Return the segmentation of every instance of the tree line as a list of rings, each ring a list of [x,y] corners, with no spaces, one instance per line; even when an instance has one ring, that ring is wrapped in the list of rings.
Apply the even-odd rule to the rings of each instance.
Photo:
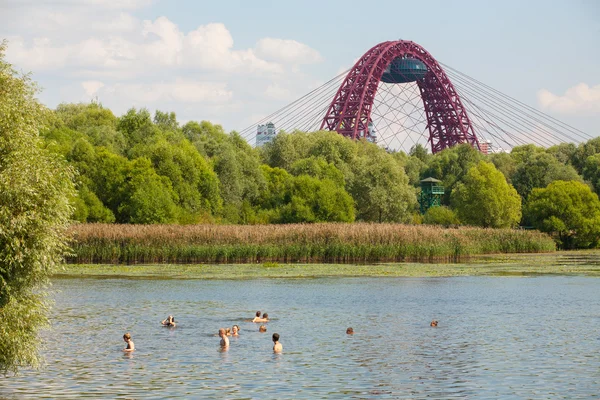
[[[119,117],[97,102],[86,104],[61,104],[53,111],[51,127],[41,132],[46,148],[64,157],[77,173],[74,219],[81,222],[156,223],[192,224],[197,223],[259,224],[272,223],[352,222],[357,221],[419,223],[450,225],[464,224],[487,227],[533,227],[553,234],[561,247],[597,247],[600,234],[600,137],[580,144],[564,143],[547,149],[533,145],[516,146],[510,153],[483,154],[466,145],[460,145],[432,155],[421,145],[414,146],[409,153],[388,151],[367,141],[352,141],[332,132],[282,132],[262,148],[253,148],[236,132],[226,133],[221,126],[206,121],[178,124],[175,113],[156,111],[153,117],[146,109],[132,108]],[[420,179],[432,177],[442,180],[445,188],[443,207],[430,209],[424,216],[419,216],[417,200]]]

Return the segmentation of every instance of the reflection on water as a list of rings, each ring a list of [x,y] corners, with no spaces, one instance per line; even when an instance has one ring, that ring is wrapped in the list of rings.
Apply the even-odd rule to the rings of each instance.
[[[600,280],[596,278],[566,277],[507,278],[472,277],[466,278],[364,278],[238,281],[81,279],[55,280],[54,287],[57,291],[52,330],[46,332],[46,368],[41,371],[27,371],[16,377],[0,378],[1,397],[14,398],[266,398],[590,398],[599,393],[600,347]],[[220,351],[218,328],[240,325],[240,337],[230,337],[229,351]],[[258,325],[247,321],[260,309],[275,318],[267,324],[268,333],[258,333]],[[122,353],[124,332],[131,332],[137,350],[132,354]],[[271,336],[275,331],[281,335],[283,354],[273,354]],[[161,328],[160,321],[172,313],[179,325],[175,328]],[[355,335],[345,335],[346,327],[354,327]],[[433,318],[440,322],[436,329],[428,325]]]

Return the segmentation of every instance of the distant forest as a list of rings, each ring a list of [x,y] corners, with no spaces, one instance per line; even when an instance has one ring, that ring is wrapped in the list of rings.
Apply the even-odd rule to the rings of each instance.
[[[516,146],[511,152],[485,155],[464,144],[431,155],[422,145],[415,145],[409,153],[388,151],[367,141],[352,141],[333,132],[281,132],[270,144],[255,149],[236,132],[226,133],[221,126],[204,121],[179,124],[174,113],[156,111],[153,117],[146,109],[131,109],[120,118],[97,102],[87,104],[61,104],[54,110],[50,127],[42,132],[45,145],[51,151],[61,154],[77,173],[74,219],[81,222],[111,222],[136,224],[175,223],[263,224],[366,221],[439,224],[448,226],[461,224],[488,227],[533,227],[552,233],[562,247],[596,247],[600,236],[600,136],[580,144],[564,143],[547,149],[533,145]],[[417,201],[421,180],[429,176],[441,180],[445,190],[441,207],[433,207],[424,215],[420,215]]]

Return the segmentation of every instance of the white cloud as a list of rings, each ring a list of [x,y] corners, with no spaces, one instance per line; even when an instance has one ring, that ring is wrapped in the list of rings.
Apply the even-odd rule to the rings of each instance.
[[[259,40],[256,46],[256,51],[261,57],[285,63],[294,64],[311,64],[319,62],[323,59],[322,58],[318,51],[315,50],[305,44],[292,40],[288,40],[273,38],[264,38]]]
[[[591,87],[584,83],[581,83],[566,90],[564,96],[556,95],[545,89],[538,91],[538,101],[542,108],[564,114],[583,115],[590,115],[600,113],[600,85],[593,86]]]
[[[266,88],[265,93],[266,96],[279,100],[283,100],[290,99],[291,95],[291,91],[285,88],[276,83],[272,83]]]
[[[128,99],[133,102],[145,104],[161,102],[173,102],[194,103],[203,102],[219,104],[229,101],[233,96],[233,92],[227,89],[226,83],[201,82],[188,80],[177,78],[175,81],[143,84],[141,83],[119,83],[103,87],[99,94],[101,101],[104,96],[112,98]]]
[[[10,7],[20,7],[45,6],[54,7],[58,6],[69,7],[86,7],[95,6],[100,8],[115,9],[136,9],[148,6],[154,2],[154,0],[121,0],[117,1],[111,0],[62,0],[58,1],[54,0],[3,0],[4,4]]]
[[[132,69],[139,71],[145,71],[162,67],[189,68],[198,68],[210,71],[218,71],[251,73],[262,72],[279,74],[283,73],[283,67],[277,63],[266,61],[256,56],[252,49],[240,50],[233,50],[233,38],[225,26],[219,23],[200,26],[186,35],[171,21],[165,17],[160,17],[153,21],[144,21],[142,30],[130,39],[119,36],[110,36],[102,35],[86,38],[78,42],[65,44],[62,40],[54,41],[47,37],[36,38],[27,43],[19,36],[11,38],[8,51],[9,59],[23,68],[39,71],[55,69],[85,67],[89,69],[107,70]]]
[[[249,115],[260,115],[274,110],[309,91],[315,80],[302,72],[303,65],[320,61],[322,56],[308,45],[292,40],[266,38],[249,47],[236,47],[232,34],[223,23],[206,23],[184,31],[177,20],[158,15],[145,21],[136,10],[148,4],[148,0],[35,0],[0,0],[0,37],[9,38],[6,59],[18,69],[32,72],[45,91],[39,96],[50,108],[62,102],[98,100],[118,114],[133,106],[174,111],[184,120],[207,120],[227,122],[229,129],[243,127]],[[156,10],[150,9],[145,14],[151,14]]]
[[[100,89],[105,86],[103,82],[97,81],[85,81],[81,83],[81,84],[85,92],[88,97],[93,97],[99,90]]]

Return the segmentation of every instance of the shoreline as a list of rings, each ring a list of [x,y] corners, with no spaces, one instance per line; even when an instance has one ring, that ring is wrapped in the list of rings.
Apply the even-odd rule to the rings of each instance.
[[[53,279],[70,278],[83,278],[176,279],[235,280],[252,279],[278,279],[282,278],[303,279],[334,277],[442,277],[465,276],[528,276],[559,275],[600,276],[600,250],[582,250],[578,251],[559,251],[552,253],[534,253],[500,254],[473,256],[461,262],[443,263],[418,263],[414,262],[392,263],[342,264],[292,263],[202,264],[137,264],[131,265],[99,264],[65,264],[62,270],[53,273]]]

